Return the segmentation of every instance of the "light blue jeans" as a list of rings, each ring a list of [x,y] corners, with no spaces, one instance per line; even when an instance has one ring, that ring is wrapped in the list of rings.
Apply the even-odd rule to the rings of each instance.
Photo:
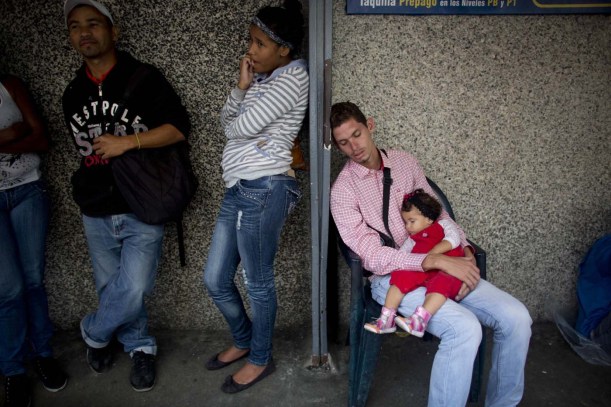
[[[89,347],[98,348],[106,347],[114,335],[123,345],[126,352],[142,351],[149,354],[156,354],[157,348],[155,338],[149,335],[145,302],[145,298],[153,289],[160,257],[164,225],[149,225],[140,221],[131,213],[101,217],[90,217],[83,215],[83,220],[90,256],[92,260],[95,283],[99,301],[98,309],[84,317],[81,323],[81,334]]]
[[[474,359],[482,338],[481,324],[493,330],[492,358],[486,396],[486,407],[507,407],[516,406],[522,398],[524,387],[524,370],[531,332],[532,321],[526,307],[518,300],[484,280],[480,280],[478,287],[459,303],[448,299],[440,310],[433,316],[427,327],[427,331],[440,338],[441,342],[435,356],[431,374],[428,406],[466,406],[470,386]],[[401,315],[410,316],[418,306],[424,304],[425,288],[418,288],[404,297],[398,310]],[[373,277],[372,286],[372,296],[378,303],[383,304],[389,287],[390,275]]]
[[[272,341],[277,305],[273,266],[282,227],[288,214],[295,206],[301,195],[295,178],[284,175],[262,177],[250,181],[242,180],[226,191],[217,220],[204,272],[204,282],[210,295],[229,325],[235,346],[240,349],[250,349],[249,362],[261,366],[269,364],[272,356]],[[252,319],[248,317],[234,280],[237,267],[241,262],[244,272],[244,280],[250,302]]]
[[[24,359],[29,351],[35,357],[48,357],[52,354],[50,343],[54,328],[49,318],[47,296],[44,285],[45,259],[45,242],[49,218],[49,201],[44,185],[41,181],[35,181],[27,184],[0,191],[0,373],[7,376],[25,373]]]

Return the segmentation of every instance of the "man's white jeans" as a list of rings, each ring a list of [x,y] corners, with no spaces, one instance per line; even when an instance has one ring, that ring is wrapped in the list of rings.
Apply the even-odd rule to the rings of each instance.
[[[432,368],[428,403],[429,407],[445,406],[450,407],[464,406],[467,401],[472,374],[473,364],[482,336],[480,323],[494,331],[491,367],[486,396],[486,407],[507,407],[516,406],[522,398],[524,387],[524,370],[531,332],[532,321],[526,307],[518,300],[484,280],[480,280],[478,287],[459,303],[448,300],[429,322],[426,330],[441,339]],[[410,316],[417,307],[424,302],[425,288],[419,288],[404,296],[398,311],[401,315]],[[389,286],[390,275],[374,277],[371,285],[373,299],[383,305]]]

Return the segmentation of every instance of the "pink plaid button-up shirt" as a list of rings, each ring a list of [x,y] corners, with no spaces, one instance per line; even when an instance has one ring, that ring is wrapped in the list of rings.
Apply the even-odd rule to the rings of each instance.
[[[399,269],[422,271],[422,263],[427,255],[406,253],[397,249],[383,246],[377,230],[387,234],[383,220],[383,169],[371,170],[349,159],[332,186],[330,204],[333,217],[343,241],[362,259],[364,268],[378,275],[383,275]],[[393,181],[390,192],[388,221],[390,231],[399,248],[408,237],[400,212],[404,195],[420,188],[435,197],[435,194],[428,183],[421,167],[416,159],[406,152],[389,150],[386,156],[381,152],[383,166],[390,168]],[[466,236],[458,225],[462,247],[467,245]],[[446,219],[453,222],[444,210],[439,220]]]

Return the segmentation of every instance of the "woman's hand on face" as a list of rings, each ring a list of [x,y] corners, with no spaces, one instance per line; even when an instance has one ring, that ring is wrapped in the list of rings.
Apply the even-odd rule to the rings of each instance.
[[[252,60],[248,54],[241,59],[240,64],[240,75],[238,84],[238,88],[245,90],[249,88],[254,76],[254,70]]]

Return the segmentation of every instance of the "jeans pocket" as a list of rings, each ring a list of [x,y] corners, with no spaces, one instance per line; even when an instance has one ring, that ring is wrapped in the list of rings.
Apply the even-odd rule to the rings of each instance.
[[[237,182],[238,190],[238,195],[251,201],[253,201],[262,206],[265,206],[267,199],[271,192],[271,185],[269,177],[263,177],[253,180],[241,180]]]
[[[41,180],[36,180],[38,181],[33,181],[30,185],[37,191],[40,193],[45,194],[47,194],[48,190],[47,186],[45,182]]]
[[[40,202],[44,205],[48,205],[48,194],[47,190],[46,185],[42,180],[37,180],[16,187],[14,188],[15,206],[27,200],[35,201]],[[46,206],[42,206],[37,209],[42,209]]]
[[[292,185],[288,185],[286,189],[286,195],[285,216],[288,216],[295,208],[300,200],[302,196],[302,192],[300,191],[298,187]]]

